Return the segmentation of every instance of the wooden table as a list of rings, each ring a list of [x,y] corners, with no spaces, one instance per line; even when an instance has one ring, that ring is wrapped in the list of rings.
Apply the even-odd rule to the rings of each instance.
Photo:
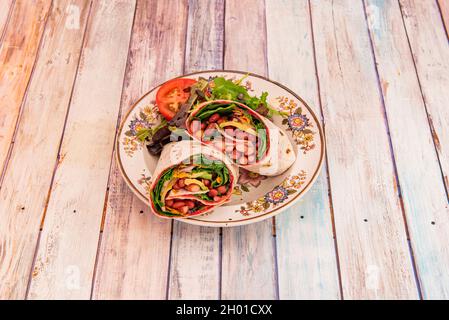
[[[53,0],[0,0],[0,164],[0,299],[129,299],[188,299],[284,299],[288,298],[369,299],[386,298],[419,299],[449,298],[449,48],[448,44],[449,0],[211,0]],[[115,131],[122,115],[142,94],[169,78],[198,70],[225,68],[254,72],[283,83],[301,95],[322,118],[327,146],[326,164],[316,184],[300,203],[273,219],[243,227],[222,229],[198,227],[156,218],[129,190],[119,173],[114,158]]]

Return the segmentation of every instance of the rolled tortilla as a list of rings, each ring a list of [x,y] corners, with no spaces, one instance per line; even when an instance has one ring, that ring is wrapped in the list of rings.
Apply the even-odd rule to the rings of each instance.
[[[238,171],[227,156],[219,151],[201,144],[195,141],[181,141],[167,144],[162,151],[159,161],[155,169],[150,187],[150,197],[151,209],[156,215],[168,218],[186,218],[206,213],[230,200],[235,183],[238,179]],[[211,189],[220,190],[219,186],[225,186],[226,193],[219,193],[215,196],[210,196]],[[179,180],[183,181],[184,187],[179,187]],[[195,185],[195,190],[189,188],[190,185]]]
[[[294,149],[285,131],[278,127],[269,120],[245,105],[236,101],[224,100],[214,100],[205,102],[197,106],[190,114],[186,121],[186,127],[189,134],[194,139],[228,154],[235,164],[247,170],[268,176],[273,176],[281,174],[285,171],[295,162],[296,158]],[[228,117],[232,117],[232,115],[226,115],[226,109],[233,105],[232,110],[236,109],[240,109],[251,116],[254,122],[258,121],[262,124],[263,129],[245,125],[241,130],[246,130],[246,134],[251,137],[256,129],[257,134],[256,143],[257,143],[256,156],[250,155],[242,159],[240,155],[248,155],[248,149],[253,147],[246,145],[250,142],[246,138],[240,139],[234,135],[230,135],[217,123],[210,123],[206,121],[214,113],[213,109],[217,110]],[[198,121],[212,127],[204,130],[215,130],[218,134],[209,140],[205,136],[203,131],[198,130]],[[261,145],[264,145],[264,152],[259,156],[258,152]],[[207,118],[199,119],[206,114],[203,110],[209,110]],[[237,153],[238,149],[243,149],[242,153]],[[224,124],[229,123],[229,118]]]

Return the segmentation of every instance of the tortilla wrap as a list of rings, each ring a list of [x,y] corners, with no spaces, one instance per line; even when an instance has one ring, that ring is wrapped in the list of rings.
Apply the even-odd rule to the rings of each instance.
[[[205,144],[225,152],[223,148],[233,143],[240,143],[240,140],[235,137],[230,137],[217,127],[217,129],[224,138],[224,146],[219,144],[215,145],[212,141],[205,141],[197,136],[197,132],[193,132],[192,123],[201,110],[212,104],[223,105],[234,105],[250,114],[252,118],[262,122],[266,135],[266,150],[263,156],[250,163],[246,164],[238,163],[235,159],[233,162],[238,166],[253,172],[268,176],[273,176],[281,174],[289,168],[296,160],[295,150],[286,133],[282,129],[278,127],[269,120],[245,105],[236,101],[224,100],[208,101],[198,105],[190,114],[186,121],[186,127],[189,134],[192,138]]]
[[[229,158],[219,151],[194,141],[187,141],[183,141],[170,143],[165,146],[161,154],[153,175],[150,186],[150,206],[153,213],[159,216],[167,218],[186,218],[206,213],[223,204],[229,201],[238,178],[238,169],[234,166]],[[227,168],[226,183],[227,190],[225,194],[220,194],[220,200],[208,199],[207,195],[210,190],[216,181],[213,181],[207,190],[202,190],[194,192],[183,189],[173,190],[173,183],[182,177],[184,181],[191,180],[198,180],[198,184],[203,179],[199,178],[195,178],[195,175],[208,174],[219,171],[212,169],[215,164],[225,172],[224,168]],[[176,212],[174,209],[167,206],[165,202],[172,201],[193,200],[198,205],[193,210],[186,213]],[[192,162],[192,157],[198,159],[207,160],[207,162]],[[193,173],[195,170],[200,172]],[[218,180],[218,174],[215,180]]]

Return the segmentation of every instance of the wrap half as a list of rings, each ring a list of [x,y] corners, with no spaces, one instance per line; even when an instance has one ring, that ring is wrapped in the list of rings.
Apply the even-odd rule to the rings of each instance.
[[[186,218],[202,214],[210,211],[226,202],[230,199],[235,184],[238,179],[238,172],[229,159],[219,151],[201,144],[195,141],[181,141],[167,144],[162,151],[159,161],[154,172],[150,188],[151,209],[156,215],[168,218]]]
[[[186,127],[189,134],[195,139],[225,153],[232,159],[234,163],[246,170],[269,176],[279,175],[286,170],[295,162],[296,156],[292,145],[285,132],[263,116],[241,103],[228,100],[214,100],[199,104],[190,114],[186,121]]]

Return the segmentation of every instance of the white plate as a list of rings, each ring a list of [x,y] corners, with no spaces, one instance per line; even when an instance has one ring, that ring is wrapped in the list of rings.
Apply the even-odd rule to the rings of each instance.
[[[292,143],[296,148],[295,152],[297,156],[296,162],[285,172],[279,176],[269,177],[258,176],[254,174],[240,171],[240,178],[230,202],[216,209],[212,212],[190,218],[177,220],[197,225],[222,227],[243,225],[260,221],[276,215],[298,201],[311,186],[318,176],[324,157],[324,144],[323,133],[317,117],[310,108],[299,96],[280,84],[258,75],[251,74],[242,82],[249,90],[251,95],[259,95],[264,91],[268,92],[268,102],[274,108],[288,113],[289,117],[274,116],[273,122],[286,131]],[[149,206],[148,185],[159,157],[150,156],[145,146],[136,139],[135,135],[139,128],[156,126],[160,121],[161,117],[155,105],[155,98],[159,85],[146,94],[133,105],[125,116],[119,128],[117,142],[117,160],[121,171],[127,183],[133,192]],[[228,79],[239,79],[247,73],[236,71],[205,71],[182,76],[182,78],[190,78],[222,76]]]

